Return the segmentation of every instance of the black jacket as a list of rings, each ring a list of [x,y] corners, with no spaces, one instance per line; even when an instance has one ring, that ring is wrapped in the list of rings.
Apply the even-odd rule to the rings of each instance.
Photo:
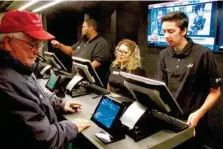
[[[2,149],[2,146],[6,146],[7,149],[51,149],[55,149],[64,148],[77,134],[77,127],[72,123],[66,120],[58,122],[57,117],[54,110],[59,108],[63,106],[62,99],[58,98],[54,96],[50,96],[44,93],[40,86],[33,75],[31,70],[23,65],[19,62],[12,59],[9,55],[5,53],[0,50],[0,98],[1,102],[0,115],[0,126],[1,134],[0,132],[1,139],[0,144]]]

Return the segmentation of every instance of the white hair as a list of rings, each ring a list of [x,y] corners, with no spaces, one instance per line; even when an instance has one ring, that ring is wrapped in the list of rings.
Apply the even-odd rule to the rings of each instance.
[[[21,39],[19,38],[23,38],[24,34],[23,32],[17,32],[15,33],[1,33],[0,36],[0,43],[4,42],[3,41],[3,39],[6,35],[7,36],[18,38]]]

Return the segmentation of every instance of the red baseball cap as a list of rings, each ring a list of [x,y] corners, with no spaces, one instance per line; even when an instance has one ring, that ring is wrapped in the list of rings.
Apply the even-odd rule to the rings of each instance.
[[[49,33],[43,30],[42,23],[40,17],[35,13],[25,11],[13,10],[5,13],[1,20],[0,28],[0,32],[3,33],[10,33],[19,32],[23,32],[29,35],[34,38],[42,40],[47,40],[54,39],[55,37]]]

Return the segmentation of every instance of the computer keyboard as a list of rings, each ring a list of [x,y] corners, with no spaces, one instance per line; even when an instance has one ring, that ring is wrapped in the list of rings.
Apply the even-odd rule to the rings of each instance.
[[[154,110],[152,111],[151,112],[152,116],[153,116],[159,120],[160,120],[165,123],[162,125],[169,130],[175,132],[179,132],[189,127],[189,125],[185,123],[185,122],[175,118],[164,113]]]
[[[92,91],[94,93],[99,95],[103,95],[110,94],[110,91],[106,90],[106,89],[92,83],[88,86],[88,89]]]

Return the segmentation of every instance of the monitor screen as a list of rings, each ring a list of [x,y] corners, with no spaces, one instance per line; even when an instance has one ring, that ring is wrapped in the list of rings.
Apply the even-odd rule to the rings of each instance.
[[[66,68],[62,63],[57,57],[54,53],[50,52],[46,52],[45,50],[44,55],[44,57],[46,60],[48,62],[56,68],[60,70],[68,71],[67,70]]]
[[[102,96],[102,97],[91,119],[97,124],[101,127],[107,130],[111,129],[115,121],[119,120],[121,112],[121,104],[117,102],[110,97],[104,96]]]
[[[125,80],[124,84],[130,91],[136,99],[138,101],[147,107],[157,109],[174,116],[183,116],[183,112],[177,102],[172,95],[165,83],[160,81],[155,80],[139,76],[123,72],[120,72],[120,75],[127,79]]]
[[[88,81],[88,82],[93,83],[101,87],[103,87],[103,85],[100,78],[99,77],[97,73],[91,64],[92,63],[88,60],[83,58],[73,56],[72,58],[73,64],[73,68],[77,69],[78,73]]]
[[[56,87],[57,83],[58,84],[60,77],[53,73],[50,77],[45,86],[45,87],[51,91],[54,91]]]
[[[217,2],[214,2],[214,0],[190,0],[186,1],[178,1],[162,3],[149,5],[148,8],[148,36],[147,40],[149,47],[150,45],[157,46],[161,46],[165,47],[168,45],[163,34],[161,20],[162,16],[170,12],[178,11],[182,11],[183,12],[188,16],[189,20],[188,30],[187,35],[189,37],[195,42],[203,45],[207,47],[212,50],[214,50],[219,47],[216,47],[215,45],[217,22]]]
[[[219,49],[214,50],[217,52],[223,52],[223,33],[222,35],[223,31],[223,3],[221,2],[219,6],[220,7],[219,10],[220,10],[219,13],[220,14],[219,17],[220,15],[219,20],[220,20],[219,25],[219,32],[218,33],[219,37],[218,41]]]

